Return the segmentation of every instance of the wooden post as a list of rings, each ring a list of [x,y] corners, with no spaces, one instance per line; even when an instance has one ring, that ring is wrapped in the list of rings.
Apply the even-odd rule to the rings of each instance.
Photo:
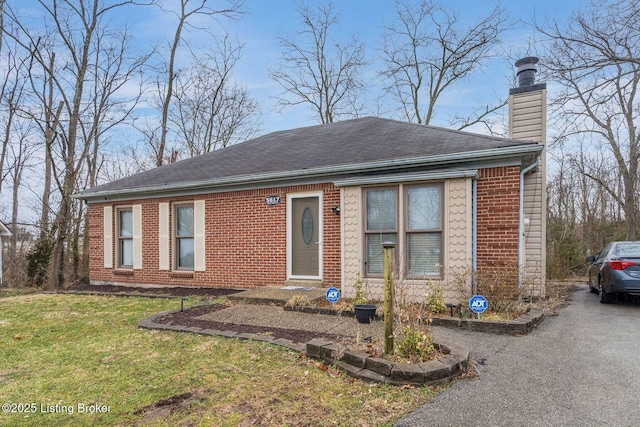
[[[394,302],[392,274],[392,269],[393,251],[395,247],[395,243],[391,242],[383,242],[384,255],[383,262],[384,286],[384,350],[385,354],[392,354],[394,350],[393,317],[393,310]]]

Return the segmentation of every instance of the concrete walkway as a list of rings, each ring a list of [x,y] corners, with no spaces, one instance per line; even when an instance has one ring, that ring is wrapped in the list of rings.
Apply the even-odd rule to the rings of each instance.
[[[635,426],[640,425],[640,327],[640,306],[630,304],[604,305],[583,286],[573,294],[570,306],[559,311],[559,316],[547,318],[539,327],[527,336],[512,337],[445,329],[434,327],[435,338],[441,337],[466,346],[472,350],[472,359],[479,361],[477,378],[458,382],[434,401],[402,419],[397,426],[525,426]]]

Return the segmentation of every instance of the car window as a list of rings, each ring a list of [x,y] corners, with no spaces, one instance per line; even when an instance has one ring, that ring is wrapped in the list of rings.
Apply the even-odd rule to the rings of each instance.
[[[627,243],[621,243],[617,244],[613,255],[619,257],[625,257],[640,258],[640,242],[631,242]]]
[[[610,244],[605,247],[602,251],[598,257],[598,259],[604,259],[608,254],[612,246],[611,242]]]

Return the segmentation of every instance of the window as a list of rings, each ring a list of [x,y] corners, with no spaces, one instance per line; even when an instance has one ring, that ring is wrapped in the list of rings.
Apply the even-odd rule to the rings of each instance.
[[[365,201],[365,274],[369,276],[379,276],[383,274],[383,253],[382,242],[389,241],[396,243],[396,263],[402,270],[402,277],[440,276],[442,237],[442,187],[439,183],[427,185],[401,185],[397,187],[366,189],[364,193]],[[399,261],[398,256],[403,257]]]
[[[118,233],[118,267],[129,268],[133,268],[133,212],[132,208],[119,208],[117,211],[117,219],[118,223],[117,227]]]
[[[383,250],[382,243],[386,241],[397,242],[397,188],[386,188],[384,189],[374,189],[366,191],[366,224],[365,228],[366,250],[366,275],[383,275]]]
[[[406,223],[407,269],[407,276],[440,275],[442,234],[441,229],[441,186],[421,186],[419,187],[407,187],[406,192],[406,207],[407,219]]]
[[[175,241],[176,265],[177,269],[193,270],[194,266],[194,209],[193,205],[177,205],[175,209]]]

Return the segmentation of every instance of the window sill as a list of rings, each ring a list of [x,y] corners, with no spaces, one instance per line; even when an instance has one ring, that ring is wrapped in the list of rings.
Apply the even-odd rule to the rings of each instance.
[[[195,277],[193,271],[173,271],[169,273],[169,277],[172,278],[179,278],[182,279],[191,278]]]
[[[121,269],[115,269],[113,272],[114,275],[127,276],[133,276],[134,272],[133,269],[125,269],[119,268]]]

